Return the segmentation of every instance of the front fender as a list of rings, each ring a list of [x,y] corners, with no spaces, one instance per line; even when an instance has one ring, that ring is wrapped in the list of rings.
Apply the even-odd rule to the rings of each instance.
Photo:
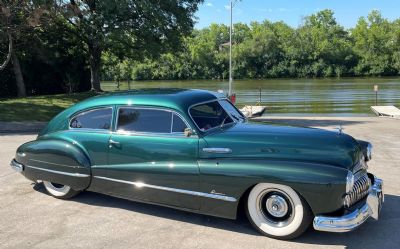
[[[70,186],[75,190],[84,190],[90,185],[91,177],[91,170],[89,157],[87,155],[79,146],[79,145],[69,141],[54,139],[47,139],[45,140],[37,140],[26,143],[20,146],[17,150],[15,160],[24,165],[24,169],[23,173],[25,177],[33,181],[42,180],[49,181]]]
[[[340,167],[308,162],[299,162],[295,161],[238,159],[218,158],[220,159],[201,160],[199,163],[203,193],[212,191],[233,197],[239,200],[247,189],[256,184],[263,182],[282,184],[289,186],[299,193],[307,202],[311,208],[314,214],[320,214],[333,212],[342,208],[343,202],[342,198],[345,191],[345,183],[347,170]]]

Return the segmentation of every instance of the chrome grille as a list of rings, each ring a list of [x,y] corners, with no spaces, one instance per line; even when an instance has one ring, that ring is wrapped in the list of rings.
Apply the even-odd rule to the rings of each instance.
[[[359,172],[358,176],[355,181],[354,185],[352,189],[349,193],[347,193],[344,199],[344,203],[346,207],[350,207],[351,206],[368,195],[370,184],[371,186],[370,180],[367,174],[364,170],[364,172]]]

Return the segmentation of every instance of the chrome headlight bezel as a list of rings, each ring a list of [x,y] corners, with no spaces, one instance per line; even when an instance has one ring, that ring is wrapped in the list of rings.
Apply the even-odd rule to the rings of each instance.
[[[350,171],[348,171],[348,173],[346,177],[346,193],[352,192],[351,191],[353,188],[355,180],[354,178],[354,174]]]

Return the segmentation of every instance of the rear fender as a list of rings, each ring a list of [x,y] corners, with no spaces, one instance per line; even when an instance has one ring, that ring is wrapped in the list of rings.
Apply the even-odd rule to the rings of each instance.
[[[79,145],[74,142],[52,139],[47,139],[45,140],[38,140],[29,142],[22,145],[17,149],[16,161],[24,165],[24,169],[23,173],[25,177],[33,181],[42,180],[71,186],[72,189],[77,190],[84,190],[90,185],[91,177],[91,170],[89,156],[81,149]]]

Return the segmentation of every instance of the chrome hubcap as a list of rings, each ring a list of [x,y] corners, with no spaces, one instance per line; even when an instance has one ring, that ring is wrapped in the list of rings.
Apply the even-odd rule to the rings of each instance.
[[[295,210],[293,209],[294,205],[290,197],[284,192],[278,189],[274,189],[266,189],[262,192],[261,192],[257,198],[258,213],[259,217],[262,217],[265,221],[267,223],[272,226],[277,227],[282,227],[286,226],[292,222],[294,215]]]
[[[272,195],[267,199],[265,204],[266,206],[267,211],[273,216],[279,218],[283,217],[287,214],[288,210],[288,205],[286,201],[283,197],[273,194],[275,195]]]

